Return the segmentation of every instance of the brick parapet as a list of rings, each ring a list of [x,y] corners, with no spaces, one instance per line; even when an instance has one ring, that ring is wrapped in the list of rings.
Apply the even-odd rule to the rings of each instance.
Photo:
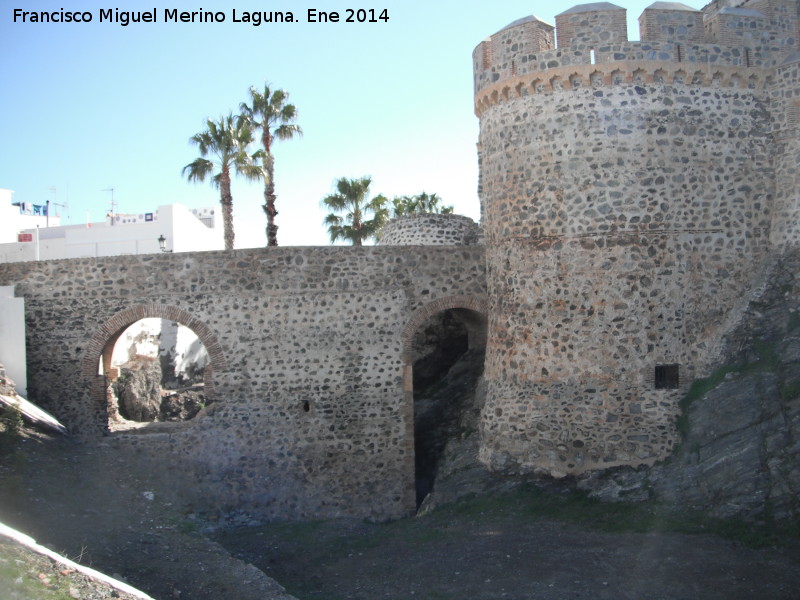
[[[474,89],[476,96],[484,96],[487,89],[494,91],[509,87],[508,83],[521,75],[549,82],[556,74],[554,70],[572,67],[614,64],[622,73],[630,73],[643,66],[634,63],[648,62],[676,63],[670,66],[662,66],[667,72],[696,70],[711,67],[771,68],[778,65],[797,48],[800,18],[790,10],[795,3],[788,0],[773,0],[760,3],[749,3],[747,8],[708,7],[705,13],[687,7],[683,10],[664,10],[659,6],[681,6],[670,3],[657,3],[645,10],[640,19],[642,41],[627,41],[616,19],[625,12],[617,7],[601,11],[565,12],[557,17],[558,47],[544,47],[526,43],[531,37],[530,28],[536,26],[543,30],[550,26],[538,20],[521,20],[520,24],[512,24],[479,44],[473,52]],[[560,33],[559,28],[579,27],[584,33]],[[767,14],[753,9],[752,4]]]
[[[666,84],[684,86],[753,89],[765,89],[770,81],[774,70],[759,68],[745,68],[735,65],[722,65],[715,63],[680,63],[656,60],[635,60],[592,64],[583,64],[563,66],[507,78],[480,90],[475,96],[475,112],[478,117],[490,107],[499,103],[535,94],[546,94],[550,92],[591,87],[604,87],[626,84],[640,85],[649,84]]]
[[[737,72],[739,78],[745,81],[772,66],[764,56],[756,52],[747,52],[741,49],[709,45],[688,45],[665,43],[629,42],[623,45],[599,49],[594,54],[594,63],[591,54],[583,50],[558,50],[528,56],[518,63],[499,65],[485,71],[475,73],[475,92],[476,102],[496,91],[500,93],[505,89],[515,90],[520,81],[546,85],[556,77],[569,81],[571,69],[577,74],[597,71],[602,74],[610,74],[617,71],[625,77],[616,83],[630,82],[637,70],[653,73],[659,68],[667,73],[688,72],[702,74],[704,81],[710,81],[715,71],[728,72]],[[612,83],[613,79],[605,79],[605,85]]]

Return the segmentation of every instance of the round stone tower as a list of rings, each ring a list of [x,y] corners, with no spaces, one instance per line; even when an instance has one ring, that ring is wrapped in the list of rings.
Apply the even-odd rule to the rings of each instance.
[[[775,191],[773,136],[777,122],[772,83],[775,70],[793,50],[794,38],[769,32],[797,30],[797,14],[771,9],[769,18],[751,9],[709,5],[709,15],[677,3],[656,2],[639,18],[644,42],[627,41],[625,10],[608,2],[577,6],[556,17],[559,47],[555,47],[554,27],[534,17],[518,20],[481,43],[474,51],[475,110],[480,120],[479,158],[482,219],[486,245],[490,311],[485,377],[488,391],[483,416],[481,459],[495,469],[544,472],[558,476],[609,466],[649,464],[667,455],[676,441],[677,403],[695,377],[705,375],[721,349],[721,338],[757,281],[769,252]],[[759,3],[779,7],[794,0]]]
[[[392,219],[383,228],[380,245],[385,246],[430,245],[464,246],[479,244],[481,235],[480,228],[473,220],[465,216],[453,214],[437,214],[426,213],[402,216]]]

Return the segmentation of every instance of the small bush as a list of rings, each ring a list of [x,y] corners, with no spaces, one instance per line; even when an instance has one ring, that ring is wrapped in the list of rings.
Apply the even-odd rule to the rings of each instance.
[[[21,412],[15,407],[4,407],[0,412],[0,453],[6,453],[12,450],[20,439],[24,423]]]

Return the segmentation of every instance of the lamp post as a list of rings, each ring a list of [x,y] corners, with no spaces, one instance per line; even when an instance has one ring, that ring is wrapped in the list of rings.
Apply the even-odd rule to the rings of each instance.
[[[157,240],[158,241],[160,250],[164,253],[168,253],[172,252],[172,250],[166,248],[166,239],[165,237],[162,233]]]

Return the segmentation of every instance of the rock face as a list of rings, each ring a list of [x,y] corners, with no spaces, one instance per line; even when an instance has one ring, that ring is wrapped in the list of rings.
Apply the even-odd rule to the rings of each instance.
[[[414,402],[415,463],[417,502],[420,511],[425,511],[436,505],[453,501],[466,495],[496,487],[496,479],[478,459],[480,436],[480,414],[485,398],[485,387],[482,376],[485,357],[485,322],[473,319],[467,310],[448,310],[434,316],[419,328],[413,340],[414,360],[413,372]]]
[[[727,353],[722,366],[706,379],[696,381],[682,403],[684,411],[678,427],[684,438],[677,451],[666,463],[647,470],[626,469],[592,475],[579,484],[599,498],[614,500],[655,498],[675,505],[705,511],[716,517],[738,517],[750,520],[800,518],[800,254],[795,252],[781,258],[773,267],[762,293],[751,302],[741,323],[727,339]]]
[[[163,362],[155,358],[139,356],[122,366],[120,376],[112,385],[121,417],[130,421],[145,422],[185,421],[194,418],[208,402],[203,389],[202,378],[199,385],[192,385],[181,388],[174,388],[175,379],[169,379],[168,384],[164,384],[166,374],[173,371],[163,369]]]
[[[1,362],[0,365],[0,394],[7,396],[16,396],[16,389],[14,381],[7,375],[5,368]]]
[[[160,421],[184,421],[194,418],[207,403],[205,395],[202,391],[202,387],[198,386],[192,388],[176,390],[171,392],[167,392],[162,398],[160,410]]]
[[[158,420],[161,403],[161,384],[162,372],[159,362],[153,359],[141,358],[134,363],[128,362],[126,367],[122,367],[120,377],[115,381],[114,386],[121,416],[129,420],[144,422]]]

